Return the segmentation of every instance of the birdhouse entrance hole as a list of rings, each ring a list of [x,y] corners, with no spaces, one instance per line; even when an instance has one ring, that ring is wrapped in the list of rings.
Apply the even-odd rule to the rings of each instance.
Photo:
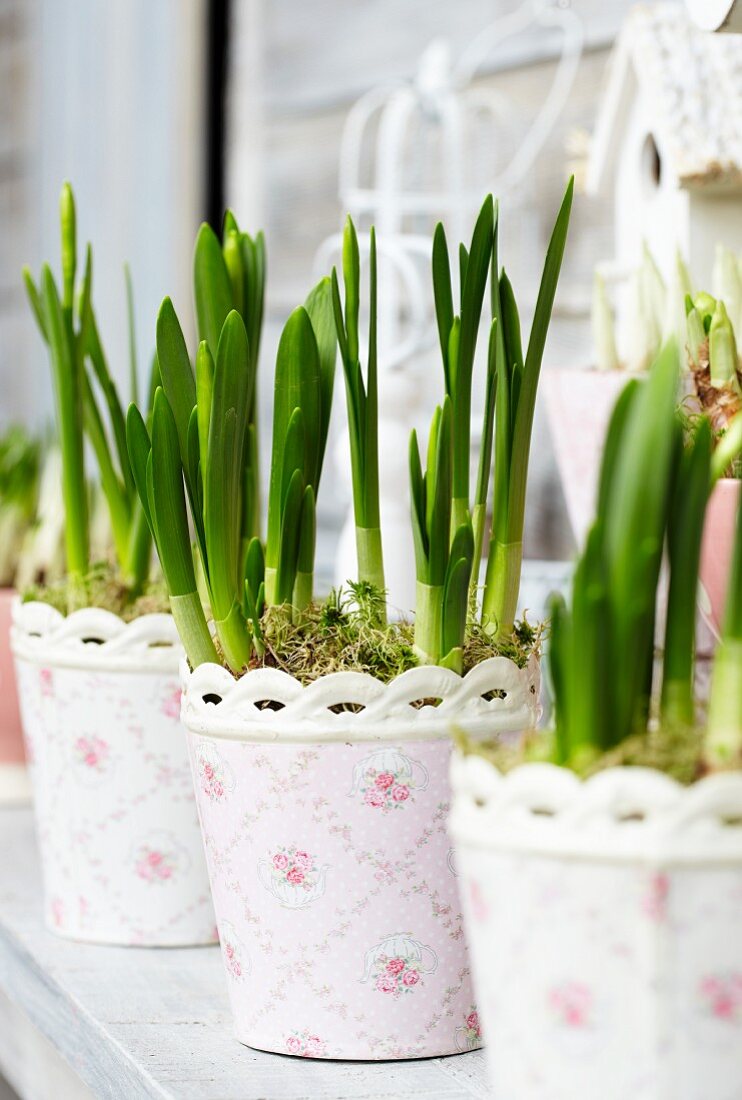
[[[662,175],[662,161],[653,135],[649,133],[646,137],[642,147],[642,174],[648,189],[653,190],[660,186]]]

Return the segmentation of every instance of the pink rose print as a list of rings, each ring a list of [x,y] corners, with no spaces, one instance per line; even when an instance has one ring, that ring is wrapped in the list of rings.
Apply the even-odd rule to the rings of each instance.
[[[221,760],[218,756],[211,758],[204,755],[199,757],[198,763],[199,771],[199,780],[201,789],[208,797],[210,801],[215,802],[224,799],[227,790],[227,786]]]
[[[249,960],[243,959],[243,949],[230,923],[226,922],[217,930],[222,949],[223,960],[228,973],[231,978],[239,982],[250,969]]]
[[[326,1055],[326,1042],[318,1036],[310,1033],[306,1029],[301,1032],[293,1032],[286,1040],[286,1049],[288,1053],[297,1056],[311,1058],[320,1058]]]
[[[267,859],[258,860],[258,872],[261,883],[287,908],[301,908],[313,902],[324,893],[327,867],[319,867],[313,855],[295,845],[280,847],[271,853]]]
[[[81,736],[75,742],[74,747],[76,760],[84,766],[100,774],[104,771],[110,755],[110,751],[108,743],[98,736],[87,737]]]
[[[651,876],[647,892],[642,903],[644,911],[649,919],[659,923],[665,920],[667,915],[667,902],[669,897],[670,885],[669,877],[663,873],[656,873]]]
[[[398,781],[398,777],[390,772],[377,772],[373,769],[368,769],[364,774],[362,790],[364,803],[369,806],[386,812],[399,807],[409,799],[412,792],[409,782],[409,774],[404,775],[404,781]]]
[[[55,927],[58,927],[62,925],[64,918],[64,904],[59,897],[56,897],[51,900],[50,906],[52,921]]]
[[[39,679],[41,695],[45,697],[49,697],[53,695],[53,674],[51,669],[47,668],[41,668],[39,671]]]
[[[323,1057],[325,1044],[318,1036],[311,1035],[307,1038],[306,1045],[306,1057]]]
[[[161,710],[164,715],[169,718],[176,721],[180,719],[181,701],[181,693],[180,688],[175,687],[165,699],[162,704]]]
[[[589,988],[581,982],[566,981],[551,989],[548,994],[548,1002],[561,1025],[571,1028],[580,1029],[589,1027],[593,1004],[593,997]]]
[[[480,1028],[478,1012],[475,1010],[466,1017],[466,1025],[468,1029],[476,1032],[476,1037],[480,1038]]]
[[[233,945],[228,942],[225,946],[225,953],[227,961],[227,967],[235,977],[242,977],[242,970],[241,965],[237,956]]]
[[[702,978],[699,984],[700,999],[705,1013],[717,1020],[737,1024],[742,1022],[742,973],[732,973],[728,974],[710,975]]]
[[[420,964],[417,960],[396,957],[390,958],[382,954],[376,959],[374,968],[375,974],[375,987],[377,991],[397,998],[404,993],[412,992],[413,988],[421,981]]]
[[[139,848],[135,864],[136,872],[140,878],[150,883],[160,883],[168,881],[173,877],[175,870],[175,859],[173,855],[157,849],[151,849],[146,845]]]
[[[465,1018],[464,1024],[456,1029],[456,1044],[458,1049],[462,1051],[475,1049],[481,1045],[481,1030],[478,1013],[477,1009],[473,1007]]]
[[[428,769],[419,761],[408,757],[397,747],[376,748],[354,766],[350,795],[360,797],[365,805],[383,813],[399,810],[409,801],[414,801],[416,793],[427,789],[429,781]]]
[[[387,974],[381,974],[376,981],[376,987],[380,992],[387,993],[396,993],[397,985],[395,978]]]

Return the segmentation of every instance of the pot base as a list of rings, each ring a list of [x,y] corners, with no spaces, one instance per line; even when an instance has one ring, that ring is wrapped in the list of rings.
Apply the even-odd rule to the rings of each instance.
[[[123,935],[120,931],[109,931],[98,929],[92,932],[88,931],[61,927],[50,914],[45,914],[44,925],[48,931],[58,937],[76,943],[84,943],[92,946],[174,950],[181,949],[208,948],[217,946],[219,941],[215,933],[212,938],[204,936],[179,939],[163,935],[160,939],[148,932],[138,940],[134,931]]]
[[[249,1049],[293,1058],[333,1062],[381,1062],[418,1061],[448,1057],[471,1053],[481,1048],[481,1044],[467,1048],[449,1048],[433,1051],[427,1050],[423,1053],[416,1054],[407,1052],[382,1056],[372,1054],[367,1051],[360,1053],[343,1052],[330,1054],[316,1054],[288,1051],[285,1045],[276,1044],[275,1040],[268,1039],[262,1041],[254,1037],[249,1039],[235,1030],[234,1034],[237,1041]]]

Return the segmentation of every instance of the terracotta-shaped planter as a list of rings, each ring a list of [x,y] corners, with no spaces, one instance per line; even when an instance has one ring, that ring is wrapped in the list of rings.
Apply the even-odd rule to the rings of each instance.
[[[141,946],[179,946],[215,942],[215,927],[188,760],[186,738],[179,719],[180,699],[178,668],[183,653],[170,615],[148,615],[127,624],[113,614],[95,608],[78,611],[65,618],[46,604],[17,602],[13,608],[12,642],[31,777],[44,883],[46,921],[52,931],[79,940]]]
[[[715,486],[710,497],[705,520],[700,564],[701,610],[708,625],[718,640],[720,634],[733,549],[737,510],[740,497],[740,479],[721,479]]]
[[[606,1100],[730,1100],[739,1095],[742,1078],[742,805],[742,774],[714,775],[687,789],[649,768],[611,769],[582,784],[571,772],[549,765],[526,765],[503,777],[481,758],[456,756],[451,773],[455,800],[450,824],[458,851],[467,929],[489,1061],[492,1095],[499,1100],[572,1100],[596,1096]]]
[[[578,546],[582,546],[595,513],[596,493],[604,441],[613,408],[619,395],[633,374],[623,370],[600,370],[593,368],[545,370],[542,382],[545,392],[553,445],[573,533]]]
[[[192,766],[237,1039],[258,1049],[319,1058],[390,1059],[452,1054],[478,1046],[478,1023],[463,932],[455,860],[446,829],[449,800],[450,731],[454,722],[474,734],[522,730],[538,718],[538,663],[523,670],[498,657],[473,670],[465,679],[440,668],[416,668],[386,685],[367,675],[345,672],[327,676],[306,687],[278,670],[254,670],[238,681],[214,664],[184,671],[183,719],[189,731]],[[498,688],[506,697],[483,698]]]
[[[23,744],[23,735],[16,686],[15,673],[10,645],[11,608],[16,596],[12,588],[0,588],[0,806],[22,804],[29,801],[31,794]]]

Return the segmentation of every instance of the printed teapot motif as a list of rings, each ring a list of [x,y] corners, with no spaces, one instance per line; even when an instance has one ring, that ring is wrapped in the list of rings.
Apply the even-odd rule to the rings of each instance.
[[[212,802],[221,802],[235,789],[235,777],[234,772],[230,765],[225,761],[214,743],[210,741],[203,741],[199,746],[196,762],[197,771],[196,778],[199,787]]]
[[[314,856],[294,845],[288,847],[278,846],[269,858],[258,861],[258,876],[262,885],[285,907],[291,909],[302,909],[315,901],[325,893],[328,865],[318,867]]]
[[[357,763],[354,768],[350,796],[361,796],[364,803],[385,813],[403,807],[410,799],[414,799],[414,792],[427,790],[429,779],[428,770],[422,763],[409,757],[395,747],[382,747],[376,749]]]
[[[377,991],[397,997],[413,991],[421,982],[424,975],[434,973],[439,963],[436,953],[429,947],[407,934],[396,934],[385,938],[366,953],[364,973],[361,982],[365,984],[372,980]]]
[[[478,1011],[475,1006],[471,1006],[470,1010],[467,1014],[463,1024],[455,1029],[455,1040],[457,1049],[461,1052],[477,1049],[481,1046],[481,1028]]]

